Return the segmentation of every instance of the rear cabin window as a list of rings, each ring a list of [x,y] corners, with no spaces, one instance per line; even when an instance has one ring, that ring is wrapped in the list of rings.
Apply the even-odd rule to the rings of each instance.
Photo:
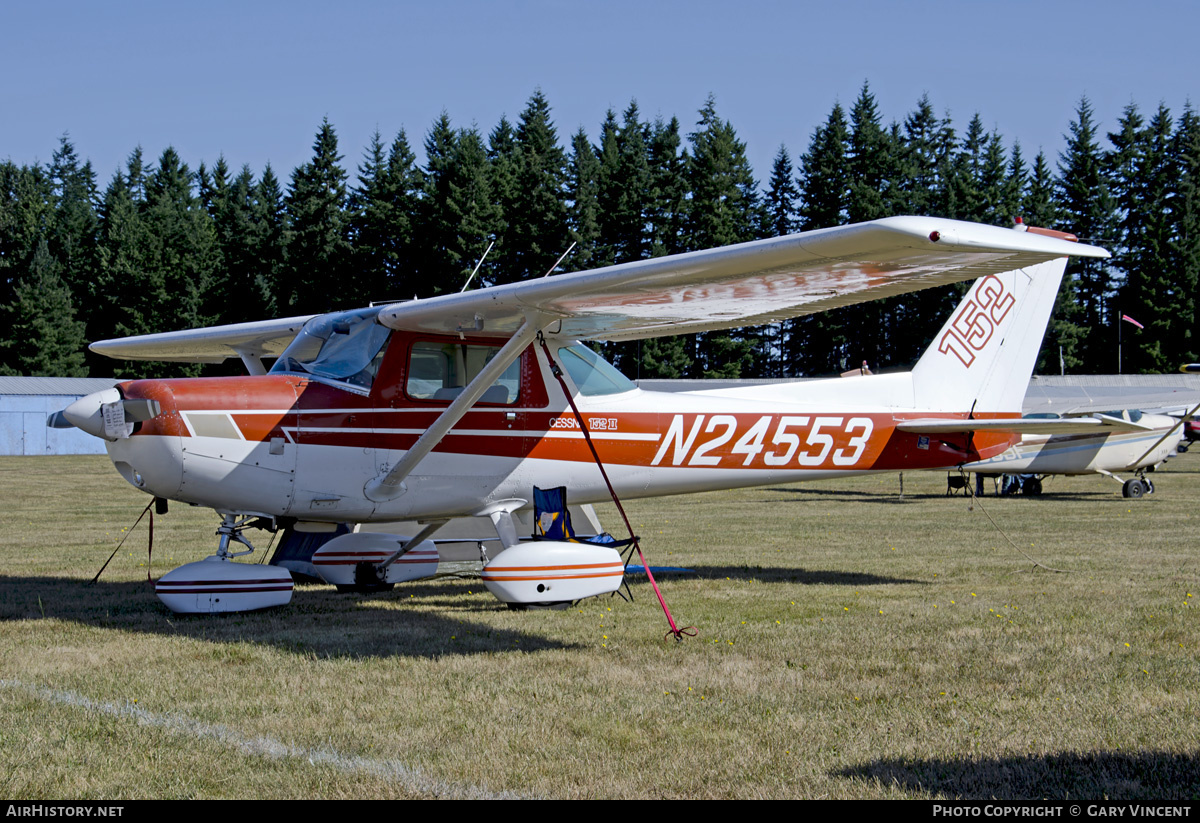
[[[615,368],[591,349],[581,344],[570,345],[558,348],[559,358],[581,395],[588,396],[598,396],[621,393],[634,390],[636,386]]]
[[[456,398],[501,349],[497,346],[488,346],[418,341],[412,345],[407,376],[406,393],[411,399],[448,402]],[[508,405],[516,404],[519,396],[521,358],[517,358],[483,394],[477,402]]]

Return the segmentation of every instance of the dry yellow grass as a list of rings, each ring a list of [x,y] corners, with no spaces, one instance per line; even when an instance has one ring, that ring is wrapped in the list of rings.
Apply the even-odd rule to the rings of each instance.
[[[301,586],[289,607],[256,614],[192,618],[167,613],[146,582],[144,530],[133,536],[96,586],[87,583],[146,501],[99,458],[7,458],[0,460],[0,558],[0,795],[23,798],[544,796],[553,797],[1043,797],[1194,798],[1200,795],[1199,554],[1192,518],[1200,482],[1189,455],[1154,476],[1159,492],[1137,503],[1121,499],[1116,484],[1098,479],[1054,479],[1041,499],[985,499],[982,504],[1020,547],[1066,575],[1033,569],[964,498],[944,498],[944,475],[907,475],[904,501],[894,475],[627,503],[653,564],[694,567],[699,575],[661,581],[679,621],[699,626],[699,638],[664,644],[665,622],[647,585],[635,582],[636,603],[594,598],[566,611],[508,612],[472,580],[420,581],[374,597],[339,595],[327,587]],[[175,505],[155,526],[154,575],[212,552],[213,513]]]

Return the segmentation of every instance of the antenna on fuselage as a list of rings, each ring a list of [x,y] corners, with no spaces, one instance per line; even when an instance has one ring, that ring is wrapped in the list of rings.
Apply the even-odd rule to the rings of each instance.
[[[481,257],[462,288],[459,293],[465,292],[471,281],[479,269],[493,246],[495,241],[493,240],[489,245]]]
[[[550,268],[543,277],[549,276],[561,263],[570,253],[577,243],[575,240],[567,249]]]

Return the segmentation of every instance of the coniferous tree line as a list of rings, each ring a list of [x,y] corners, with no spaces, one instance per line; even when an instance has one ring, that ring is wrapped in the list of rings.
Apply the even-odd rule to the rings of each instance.
[[[1115,372],[1118,333],[1123,337],[1123,371],[1163,371],[1197,358],[1195,296],[1200,260],[1200,120],[1190,106],[1176,117],[1162,104],[1149,116],[1130,103],[1111,131],[1103,132],[1086,97],[1073,112],[1063,150],[1052,160],[1040,151],[1032,160],[975,114],[961,130],[924,96],[901,122],[885,122],[867,83],[848,111],[837,103],[795,156],[781,145],[763,186],[756,179],[732,123],[721,118],[711,97],[688,128],[675,118],[647,120],[633,101],[623,112],[607,111],[594,143],[583,129],[560,140],[545,96],[536,91],[514,123],[503,117],[489,133],[456,126],[444,112],[425,133],[423,166],[403,129],[388,143],[376,132],[353,172],[347,170],[332,123],[320,124],[310,160],[281,181],[272,168],[232,170],[223,157],[193,169],[170,147],[152,162],[137,148],[104,188],[66,135],[46,165],[0,165],[0,372],[68,376],[197,374],[200,367],[108,361],[85,352],[88,340],[358,307],[367,303],[458,292],[488,246],[492,246],[470,288],[540,277],[574,243],[559,271],[579,270],[898,214],[926,214],[1007,226],[1019,215],[1029,224],[1065,230],[1113,251],[1112,260],[1072,260],[1043,349],[1044,371]],[[819,376],[869,362],[874,369],[911,364],[958,300],[961,290],[948,286],[763,327],[607,345],[604,353],[631,377]],[[1123,314],[1145,325],[1117,328]]]

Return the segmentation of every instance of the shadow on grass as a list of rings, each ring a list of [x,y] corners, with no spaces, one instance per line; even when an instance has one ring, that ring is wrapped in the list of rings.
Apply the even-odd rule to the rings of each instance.
[[[777,500],[755,501],[768,503],[777,502],[797,502],[797,498],[827,499],[832,498],[851,499],[864,502],[887,503],[910,503],[925,499],[936,499],[940,495],[916,494],[909,493],[900,498],[898,490],[894,493],[882,493],[878,491],[867,491],[848,489],[839,489],[817,488],[808,485],[793,487],[764,487],[762,491],[779,493],[787,496]]]
[[[883,494],[873,491],[867,491],[780,487],[762,489],[768,491],[789,495],[777,500],[754,501],[758,503],[785,503],[804,502],[800,498],[811,497],[815,500],[833,498],[853,500],[857,502],[894,505],[899,504],[913,504],[936,500],[951,499],[966,502],[971,498],[961,493],[955,495],[912,493],[907,493],[902,497],[897,494]],[[1073,501],[1095,501],[1109,498],[1121,500],[1120,492],[1107,489],[1090,492],[1057,492],[1050,486],[1040,496],[1012,495],[1000,496],[989,493],[979,497],[984,505],[1017,503],[1035,505],[1040,502]]]
[[[212,615],[176,615],[164,607],[148,582],[91,583],[75,579],[50,577],[32,578],[0,577],[0,620],[56,619],[102,628],[224,643],[249,642],[322,658],[392,657],[397,656],[436,658],[451,655],[574,648],[578,646],[530,633],[466,620],[446,612],[505,611],[506,607],[488,595],[481,585],[466,587],[441,584],[398,585],[394,591],[372,595],[340,594],[327,586],[298,585],[290,605],[258,612]]]
[[[926,581],[894,577],[888,577],[866,573],[841,571],[809,570],[793,567],[723,566],[694,565],[695,575],[703,579],[722,580],[727,578],[739,580],[752,580],[768,583],[797,583],[803,585],[829,585],[862,586],[898,584],[918,584],[925,585]]]
[[[974,759],[880,760],[835,772],[837,776],[878,781],[884,785],[896,785],[906,790],[964,799],[982,799],[999,797],[1016,800],[1046,798],[1066,800],[1109,797],[1125,800],[1142,799],[1161,803],[1170,800],[1191,800],[1200,795],[1200,762],[1196,753],[1184,754],[1145,751],[1136,753],[1110,752],[1080,754],[1072,753]]]

